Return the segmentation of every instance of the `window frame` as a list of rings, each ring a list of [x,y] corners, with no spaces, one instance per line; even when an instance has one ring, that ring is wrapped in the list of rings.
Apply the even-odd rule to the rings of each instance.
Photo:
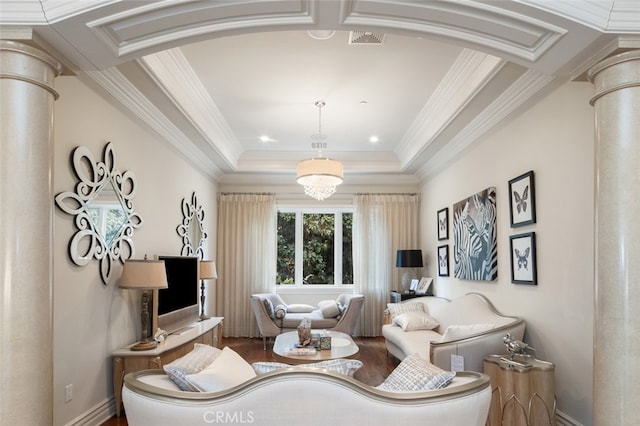
[[[281,205],[277,207],[277,214],[284,213],[295,213],[295,237],[294,284],[284,284],[276,283],[276,287],[279,291],[292,289],[312,289],[315,291],[323,289],[334,292],[338,289],[353,289],[353,283],[342,283],[343,273],[343,219],[342,214],[349,213],[353,215],[354,211],[353,206],[341,206],[337,205],[320,207],[304,205]],[[333,214],[335,219],[334,222],[334,284],[303,284],[303,214]]]

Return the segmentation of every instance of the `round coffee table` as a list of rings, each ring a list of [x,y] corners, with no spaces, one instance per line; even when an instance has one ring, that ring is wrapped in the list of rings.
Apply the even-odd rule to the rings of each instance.
[[[273,348],[274,356],[279,361],[290,364],[301,364],[310,363],[341,358],[356,358],[359,351],[358,347],[349,335],[344,333],[331,331],[325,331],[325,336],[331,337],[331,349],[317,350],[315,354],[305,355],[294,354],[290,352],[298,342],[298,336],[297,331],[293,331],[280,334],[276,337]]]

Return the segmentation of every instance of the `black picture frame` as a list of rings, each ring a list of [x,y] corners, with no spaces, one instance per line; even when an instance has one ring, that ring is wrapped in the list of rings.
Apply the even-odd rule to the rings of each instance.
[[[511,282],[515,284],[522,284],[537,285],[537,274],[536,245],[535,232],[531,232],[510,236],[511,270]]]
[[[438,262],[437,260],[438,270],[438,276],[445,277],[449,277],[449,245],[447,244],[445,245],[438,246],[437,250],[437,254]]]
[[[511,228],[514,228],[531,224],[536,223],[535,189],[534,178],[534,173],[532,170],[514,178],[509,181],[510,217],[510,222]]]
[[[448,207],[442,209],[437,212],[437,221],[438,237],[438,241],[447,240],[449,239],[449,211]]]

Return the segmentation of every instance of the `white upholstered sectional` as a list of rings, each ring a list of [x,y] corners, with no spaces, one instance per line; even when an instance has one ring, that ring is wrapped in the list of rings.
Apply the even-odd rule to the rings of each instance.
[[[391,323],[383,325],[382,332],[388,352],[400,360],[413,353],[417,353],[437,366],[445,370],[451,370],[451,355],[461,355],[464,359],[464,370],[481,372],[483,368],[483,357],[489,354],[501,354],[507,352],[502,339],[509,332],[513,339],[522,340],[525,329],[525,322],[522,318],[504,315],[498,312],[487,298],[477,293],[469,293],[451,301],[440,297],[428,296],[411,299],[399,303],[404,304],[418,303],[422,305],[426,314],[437,322],[437,326],[432,329],[422,329],[411,331],[405,331],[398,325]],[[452,336],[443,338],[445,334]]]

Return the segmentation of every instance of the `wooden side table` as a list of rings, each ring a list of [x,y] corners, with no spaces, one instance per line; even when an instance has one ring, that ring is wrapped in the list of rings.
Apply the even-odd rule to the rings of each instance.
[[[222,337],[223,317],[213,317],[206,320],[192,324],[179,333],[171,334],[154,349],[146,351],[135,351],[129,350],[132,345],[116,350],[112,354],[114,397],[116,408],[116,416],[120,418],[122,411],[122,389],[124,376],[129,373],[147,369],[160,369],[166,364],[189,353],[193,349],[195,342],[220,347],[222,343]]]
[[[483,363],[484,373],[490,376],[492,389],[492,397],[487,426],[555,426],[556,407],[555,384],[555,364],[538,360],[531,356],[525,355],[516,355],[513,361],[508,360],[508,355],[490,355],[485,357]]]

